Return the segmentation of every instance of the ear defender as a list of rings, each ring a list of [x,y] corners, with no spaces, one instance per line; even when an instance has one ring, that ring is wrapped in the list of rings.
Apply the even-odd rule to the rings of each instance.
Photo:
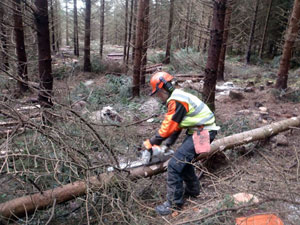
[[[162,83],[163,81],[164,87],[167,91],[171,93],[172,92],[174,91],[174,88],[171,82],[167,82],[163,77],[160,77],[159,79]]]

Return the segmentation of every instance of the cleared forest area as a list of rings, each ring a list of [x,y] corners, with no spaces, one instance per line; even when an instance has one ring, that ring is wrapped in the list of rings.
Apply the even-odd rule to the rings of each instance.
[[[220,224],[239,224],[237,218],[266,214],[276,215],[285,224],[300,224],[300,148],[300,128],[299,124],[300,106],[299,21],[300,1],[260,0],[242,1],[156,1],[143,0],[137,1],[73,1],[46,0],[38,1],[3,0],[0,4],[0,176],[0,224]],[[200,181],[201,191],[197,198],[186,198],[183,209],[162,217],[156,214],[155,207],[165,201],[166,191],[166,162],[132,169],[118,169],[121,163],[135,161],[143,141],[156,134],[167,108],[149,96],[151,89],[149,79],[156,71],[166,71],[176,78],[176,87],[196,95],[213,108],[219,130],[210,154],[202,155],[193,163]],[[172,149],[176,150],[185,137],[182,133]],[[236,200],[239,193],[246,193],[247,200]]]

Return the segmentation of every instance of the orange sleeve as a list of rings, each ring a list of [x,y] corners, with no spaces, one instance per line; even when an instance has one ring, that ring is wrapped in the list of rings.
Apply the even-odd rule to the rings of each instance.
[[[150,139],[150,143],[153,145],[159,145],[167,138],[172,137],[170,141],[166,144],[171,144],[175,142],[179,135],[181,130],[182,130],[179,125],[187,113],[188,111],[188,107],[187,103],[172,100],[167,103],[168,110],[165,116],[160,128],[156,134]]]
[[[166,138],[170,136],[173,132],[181,130],[180,126],[179,128],[179,123],[173,118],[176,112],[176,102],[175,100],[171,100],[168,104],[168,110],[166,114],[165,115],[164,119],[158,132],[161,137]]]

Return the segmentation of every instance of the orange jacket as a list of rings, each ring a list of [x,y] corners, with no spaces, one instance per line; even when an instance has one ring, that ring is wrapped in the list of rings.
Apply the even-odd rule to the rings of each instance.
[[[151,145],[160,145],[165,139],[169,138],[166,143],[167,147],[171,145],[175,142],[179,135],[182,129],[178,126],[188,112],[188,105],[187,103],[174,100],[170,100],[167,105],[168,109],[160,128],[156,134],[150,140]]]

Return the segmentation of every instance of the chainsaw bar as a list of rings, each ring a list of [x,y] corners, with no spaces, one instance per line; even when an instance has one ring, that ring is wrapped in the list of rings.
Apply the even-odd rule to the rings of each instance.
[[[143,166],[148,166],[162,162],[164,162],[168,160],[174,153],[174,151],[172,150],[165,151],[155,152],[151,155],[149,151],[147,150],[143,150],[138,160],[125,162],[121,162],[119,165],[119,167],[108,167],[107,170],[109,172],[113,171],[115,168],[120,170],[127,169],[135,168]]]

